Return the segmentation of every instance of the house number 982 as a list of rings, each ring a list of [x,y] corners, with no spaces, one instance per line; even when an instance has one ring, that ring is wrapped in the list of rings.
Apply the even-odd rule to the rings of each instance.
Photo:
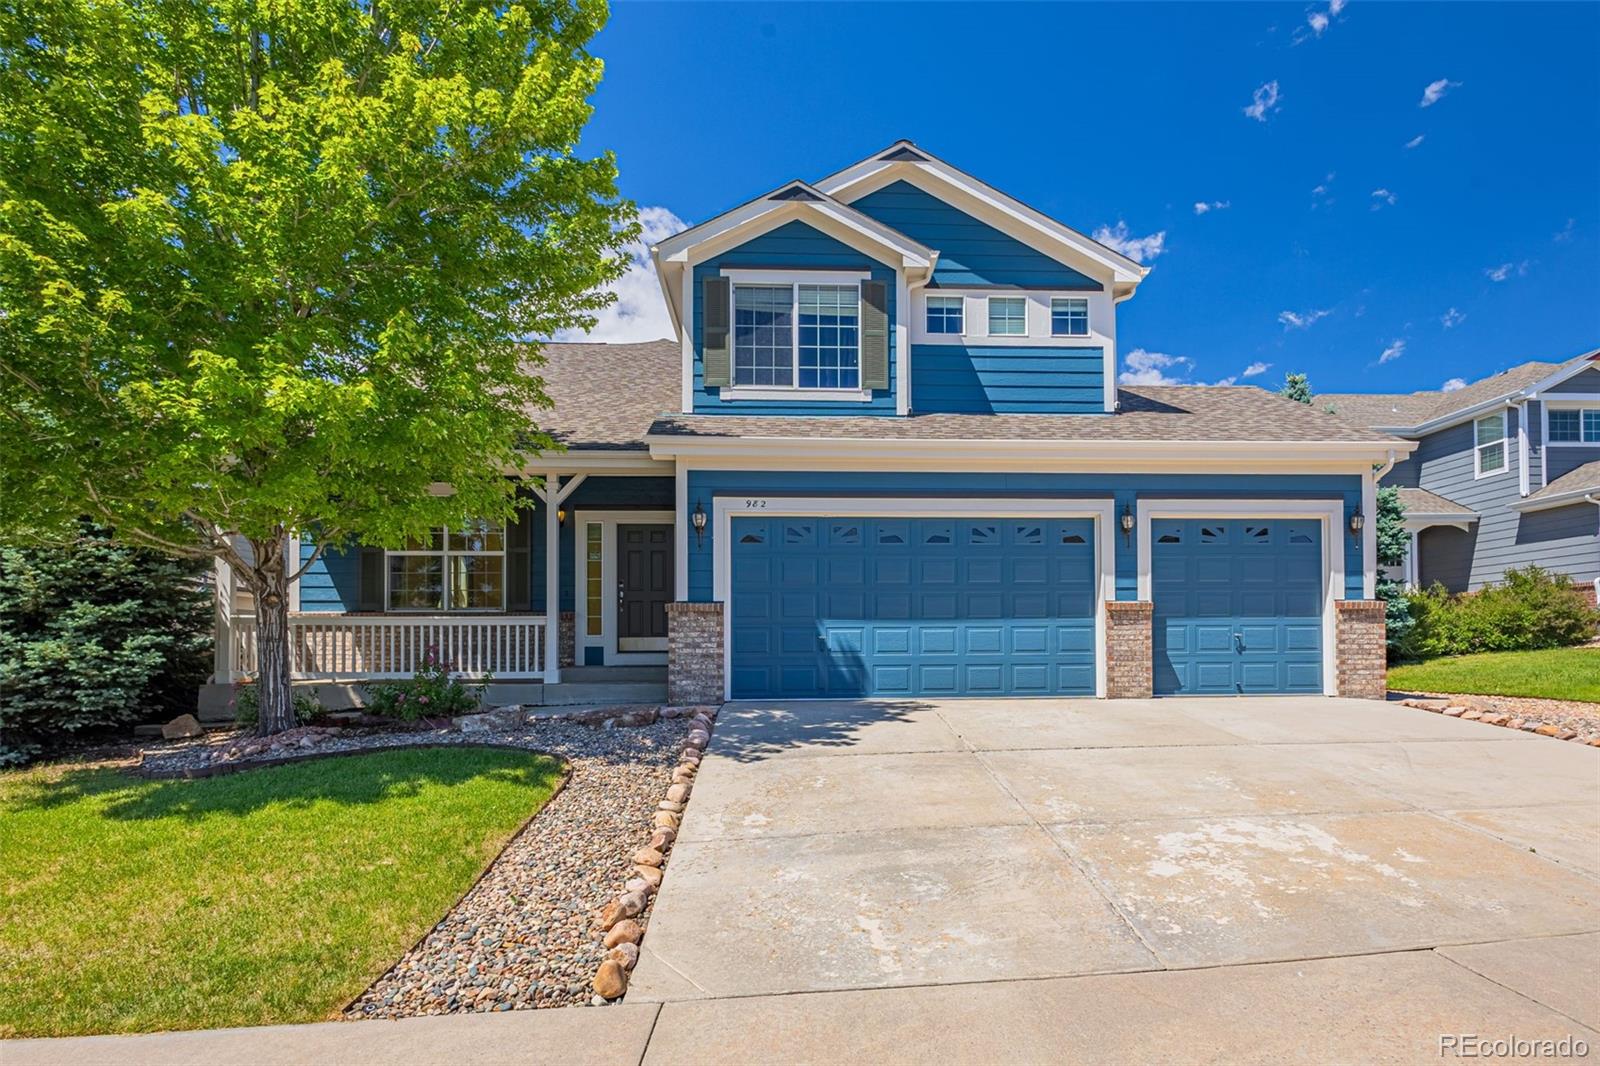
[[[745,505],[747,509],[765,509],[769,502],[765,499],[752,498],[745,501]]]

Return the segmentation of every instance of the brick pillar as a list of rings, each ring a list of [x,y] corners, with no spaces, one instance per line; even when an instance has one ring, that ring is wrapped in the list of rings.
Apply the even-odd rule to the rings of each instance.
[[[1337,632],[1337,691],[1339,696],[1380,700],[1386,698],[1386,604],[1381,600],[1336,600]]]
[[[1149,601],[1107,601],[1106,664],[1107,677],[1106,694],[1108,698],[1150,698],[1153,693],[1153,668],[1152,635],[1153,603]]]
[[[716,602],[673,602],[668,604],[668,702],[672,704],[721,704],[724,697],[723,604]]]
[[[562,667],[575,666],[575,613],[570,611],[564,611],[559,613],[559,662]]]

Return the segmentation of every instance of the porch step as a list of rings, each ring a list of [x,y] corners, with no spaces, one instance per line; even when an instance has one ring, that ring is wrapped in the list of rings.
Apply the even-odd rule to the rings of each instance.
[[[614,683],[570,682],[563,680],[560,684],[544,686],[542,704],[549,706],[563,706],[583,704],[665,703],[667,690],[666,681],[656,682],[647,681]],[[562,670],[564,679],[570,673],[566,670]]]

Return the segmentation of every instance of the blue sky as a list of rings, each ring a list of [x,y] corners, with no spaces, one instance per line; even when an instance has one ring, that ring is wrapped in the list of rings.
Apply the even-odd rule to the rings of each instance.
[[[1306,370],[1319,391],[1433,389],[1529,359],[1558,360],[1600,345],[1600,6],[1586,3],[1330,4],[765,4],[623,3],[592,47],[608,66],[583,148],[617,153],[623,193],[640,204],[651,238],[715,215],[790,178],[817,179],[903,136],[1083,232],[1110,232],[1154,269],[1118,320],[1125,371],[1143,380],[1279,384],[1285,371]],[[595,335],[601,339],[643,339],[667,332],[658,290],[642,259]]]

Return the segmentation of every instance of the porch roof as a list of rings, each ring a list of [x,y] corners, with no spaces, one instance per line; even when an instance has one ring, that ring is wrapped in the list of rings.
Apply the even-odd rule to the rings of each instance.
[[[524,363],[526,373],[541,378],[554,407],[531,409],[533,422],[572,451],[648,452],[644,438],[654,420],[679,406],[682,350],[674,341],[660,340],[637,343],[548,343],[542,346],[542,362],[532,359]]]

